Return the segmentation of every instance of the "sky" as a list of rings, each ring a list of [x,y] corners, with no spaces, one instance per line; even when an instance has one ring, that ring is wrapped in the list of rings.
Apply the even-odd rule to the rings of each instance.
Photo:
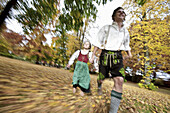
[[[120,6],[122,6],[122,4],[123,4],[125,0],[114,0],[111,2],[107,2],[107,4],[103,6],[104,5],[97,6],[98,12],[97,16],[96,21],[93,25],[96,27],[94,28],[92,28],[88,30],[90,35],[87,35],[86,38],[90,40],[91,40],[93,36],[94,38],[101,27],[107,24],[111,24],[112,22],[111,16],[113,12],[113,10]],[[10,20],[8,19],[6,20],[7,24],[7,28],[12,30],[13,31],[17,33],[23,34],[23,33],[22,29],[21,24],[20,24],[15,20]],[[45,35],[47,39],[47,42],[50,46],[51,42],[51,36],[49,35]]]
[[[97,34],[100,28],[105,25],[112,24],[112,17],[111,17],[114,10],[115,9],[118,7],[122,7],[122,3],[123,4],[125,0],[114,0],[111,2],[107,2],[107,4],[103,6],[103,5],[98,6],[97,9],[98,7],[98,12],[97,16],[96,21],[94,24],[95,27],[96,25],[96,28],[91,28],[89,31],[90,36],[87,36],[87,39],[91,40],[91,38],[96,37]]]

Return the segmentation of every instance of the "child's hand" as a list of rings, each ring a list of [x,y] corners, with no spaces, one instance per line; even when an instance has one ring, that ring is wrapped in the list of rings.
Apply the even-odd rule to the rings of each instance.
[[[93,64],[94,60],[94,58],[92,57],[89,62],[92,64]]]
[[[68,63],[67,68],[70,68],[70,65]]]

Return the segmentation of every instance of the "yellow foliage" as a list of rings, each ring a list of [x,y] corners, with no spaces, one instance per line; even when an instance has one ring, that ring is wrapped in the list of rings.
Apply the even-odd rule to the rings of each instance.
[[[93,104],[92,107],[95,107],[95,104]]]
[[[68,42],[67,45],[68,50],[66,52],[67,55],[70,56],[77,50],[80,49],[80,43],[77,37],[78,36],[73,35],[75,34],[70,35],[72,34],[67,34],[68,38]]]
[[[153,63],[150,61],[155,60],[156,64],[160,64],[164,65],[161,67],[164,68],[169,69],[170,67],[168,64],[168,55],[170,54],[169,49],[170,51],[169,40],[169,19],[168,21],[169,16],[168,16],[163,19],[163,20],[159,18],[151,19],[149,19],[141,21],[138,20],[131,24],[130,29],[129,27],[130,36],[133,37],[130,41],[130,45],[132,49],[132,55],[133,53],[136,54],[132,57],[135,59],[140,59],[139,61],[141,65],[139,66],[143,67],[141,66],[147,63],[145,62],[148,62]],[[144,53],[148,53],[149,56],[147,58]],[[143,7],[147,8],[147,5],[143,6]],[[153,6],[159,8],[161,7]],[[142,7],[143,11],[145,10]],[[140,7],[138,10],[139,11]],[[157,16],[156,13],[155,15]],[[153,59],[158,59],[156,60]],[[134,66],[135,68],[135,63]],[[144,49],[145,47],[145,51]],[[136,62],[135,60],[134,62]],[[149,8],[149,5],[148,6]],[[152,10],[151,11],[152,13]]]

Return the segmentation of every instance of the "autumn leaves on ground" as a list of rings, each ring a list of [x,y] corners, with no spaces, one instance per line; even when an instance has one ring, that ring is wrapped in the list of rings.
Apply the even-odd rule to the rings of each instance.
[[[79,91],[75,94],[72,93],[72,77],[73,73],[68,70],[60,69],[52,67],[47,67],[29,63],[30,62],[21,61],[0,56],[0,113],[108,113],[110,102],[110,91],[113,84],[110,80],[106,80],[103,85],[103,95],[98,97],[96,90],[97,85],[96,80],[97,76],[91,74],[91,87],[92,95],[86,95],[82,98],[79,94]],[[138,87],[131,86],[125,83],[124,88],[123,97],[118,113],[164,113],[162,112],[168,113],[170,106],[170,95],[147,90],[138,88]]]

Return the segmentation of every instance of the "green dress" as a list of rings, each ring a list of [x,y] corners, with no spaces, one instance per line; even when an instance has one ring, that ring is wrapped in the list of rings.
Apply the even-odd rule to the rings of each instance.
[[[73,83],[71,84],[75,85],[76,84],[80,86],[85,89],[88,89],[90,86],[89,87],[90,83],[90,77],[88,65],[87,63],[79,61],[77,61],[76,66],[74,72],[73,79]]]

